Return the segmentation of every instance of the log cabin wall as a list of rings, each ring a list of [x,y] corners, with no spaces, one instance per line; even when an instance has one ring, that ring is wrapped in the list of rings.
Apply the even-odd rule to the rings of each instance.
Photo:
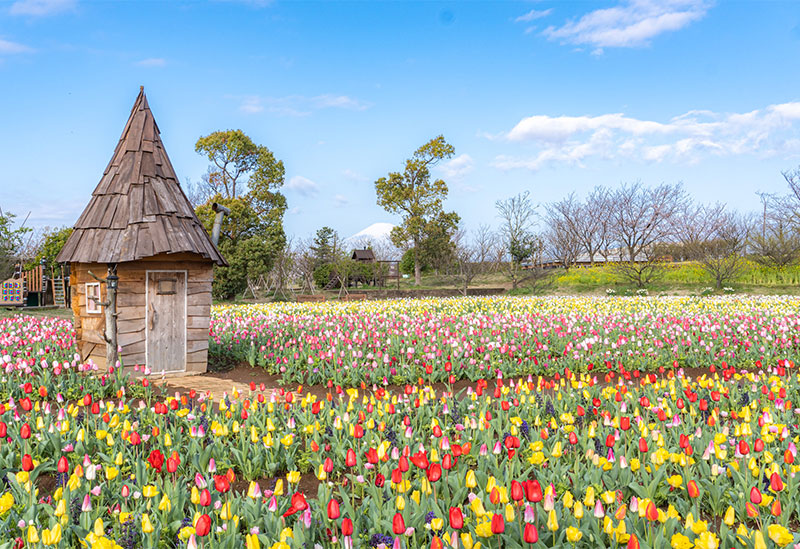
[[[119,288],[117,296],[118,338],[122,351],[120,357],[125,367],[146,364],[146,287],[147,271],[187,271],[186,304],[186,373],[202,373],[206,372],[209,333],[213,263],[199,255],[183,253],[179,254],[162,254],[132,262],[118,263]],[[72,307],[75,318],[75,326],[81,358],[85,360],[91,358],[100,368],[105,368],[104,315],[88,313],[86,309],[86,283],[96,282],[87,271],[92,272],[101,278],[106,276],[107,264],[95,264],[77,263],[72,265]],[[106,297],[105,284],[101,284],[101,301]],[[149,364],[154,372],[160,371],[157,364]]]

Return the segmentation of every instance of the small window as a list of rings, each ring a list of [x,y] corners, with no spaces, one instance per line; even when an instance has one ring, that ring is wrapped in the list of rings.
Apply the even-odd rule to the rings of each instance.
[[[177,293],[176,291],[177,279],[175,278],[162,278],[158,280],[157,287],[157,295],[173,295]]]
[[[100,282],[85,283],[86,305],[86,312],[89,314],[97,314],[101,313],[102,308],[100,304],[98,303],[100,299]]]

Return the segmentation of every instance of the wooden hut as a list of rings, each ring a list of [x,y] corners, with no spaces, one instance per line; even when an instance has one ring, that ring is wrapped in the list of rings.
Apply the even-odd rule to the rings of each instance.
[[[107,294],[106,272],[118,275],[116,296],[117,332],[120,359],[125,366],[146,365],[155,373],[206,372],[207,364],[213,266],[226,263],[195,214],[180,185],[162,142],[159,131],[142,89],[136,100],[113,156],[57,260],[71,264],[71,300],[81,359],[91,359],[101,366],[106,366],[106,321],[104,311]]]

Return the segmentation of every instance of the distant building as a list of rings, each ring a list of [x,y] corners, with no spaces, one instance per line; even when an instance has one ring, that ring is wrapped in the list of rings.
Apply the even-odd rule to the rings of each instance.
[[[371,249],[356,249],[352,251],[351,259],[356,261],[368,263],[374,263],[376,260],[374,253]]]

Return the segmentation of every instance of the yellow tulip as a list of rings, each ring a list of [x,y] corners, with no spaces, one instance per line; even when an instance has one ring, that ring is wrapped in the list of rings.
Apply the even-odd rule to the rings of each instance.
[[[147,534],[152,533],[155,529],[150,519],[148,514],[142,514],[142,532]]]
[[[475,475],[474,471],[470,469],[470,470],[467,471],[465,481],[467,488],[475,488],[477,485],[476,475]]]
[[[567,540],[572,543],[579,542],[582,537],[582,532],[577,528],[573,526],[567,528],[566,532]]]
[[[246,549],[260,549],[260,542],[257,535],[251,534],[247,534],[246,539]]]
[[[551,510],[548,515],[547,526],[550,531],[555,532],[558,528],[558,522],[556,514],[554,510]]]
[[[729,506],[726,511],[724,515],[723,521],[726,526],[730,527],[734,524],[735,520],[735,512],[733,507]]]
[[[396,498],[396,502],[395,504],[396,508],[398,511],[402,511],[405,509],[406,505],[405,498],[404,500],[403,496],[399,496]]]
[[[96,536],[101,537],[99,536],[104,536],[105,532],[105,529],[104,524],[102,518],[98,518],[95,520],[93,530]]]
[[[167,512],[171,511],[171,502],[169,498],[166,494],[164,494],[159,504],[158,509],[160,511],[167,511]]]
[[[29,544],[37,544],[40,540],[39,534],[37,530],[33,525],[29,525],[27,532],[27,540]]]

